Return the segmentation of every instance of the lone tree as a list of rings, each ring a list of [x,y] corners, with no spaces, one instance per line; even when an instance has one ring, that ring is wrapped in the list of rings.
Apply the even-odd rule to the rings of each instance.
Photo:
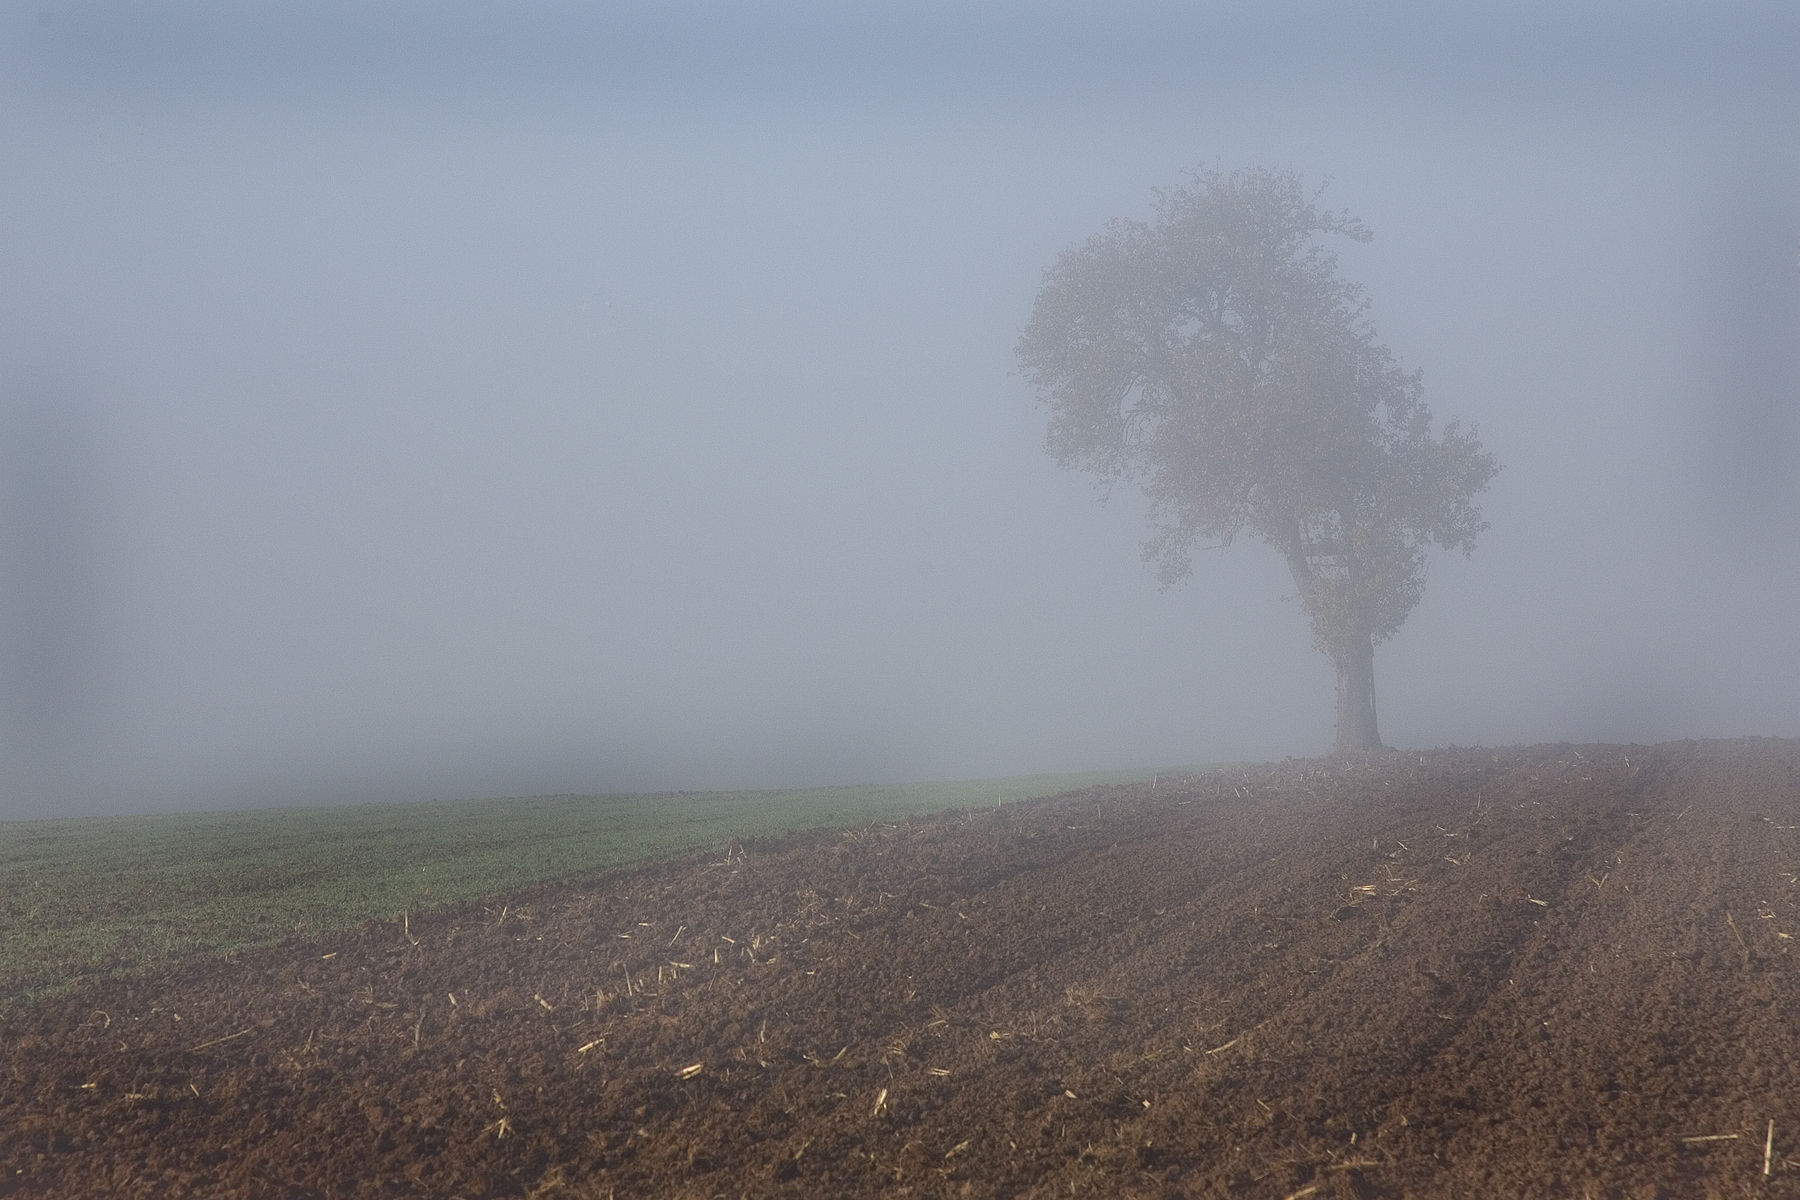
[[[1485,523],[1473,501],[1498,469],[1476,435],[1452,422],[1434,438],[1418,372],[1405,372],[1375,336],[1361,287],[1336,276],[1336,253],[1318,246],[1314,235],[1334,233],[1365,242],[1373,236],[1355,218],[1320,210],[1294,173],[1252,170],[1198,174],[1191,186],[1158,191],[1155,223],[1118,220],[1050,268],[1016,353],[1050,411],[1047,448],[1062,466],[1092,471],[1103,483],[1140,482],[1151,501],[1154,533],[1144,549],[1166,587],[1188,575],[1196,541],[1225,545],[1246,531],[1275,548],[1287,561],[1318,648],[1331,659],[1337,672],[1337,752],[1379,749],[1372,649],[1396,632],[1422,596],[1426,546],[1471,550]]]

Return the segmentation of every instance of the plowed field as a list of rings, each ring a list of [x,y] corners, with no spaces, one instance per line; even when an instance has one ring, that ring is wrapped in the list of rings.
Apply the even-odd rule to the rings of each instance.
[[[1394,753],[1355,763],[1297,762],[838,832],[748,843],[713,855],[437,910],[134,980],[97,980],[0,1023],[0,1193],[76,1197],[1188,1197],[1800,1197],[1800,741],[1755,741]]]

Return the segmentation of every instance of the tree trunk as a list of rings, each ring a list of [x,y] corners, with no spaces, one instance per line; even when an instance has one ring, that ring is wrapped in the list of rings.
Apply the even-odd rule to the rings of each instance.
[[[1373,665],[1373,639],[1367,632],[1350,637],[1347,651],[1330,652],[1337,675],[1337,721],[1335,753],[1353,754],[1382,749],[1377,725]],[[1308,557],[1308,545],[1296,527],[1281,547],[1303,601],[1311,604],[1320,578]],[[1343,644],[1338,637],[1319,636],[1316,643],[1322,647]],[[1315,612],[1309,612],[1317,636],[1320,618]],[[1348,569],[1354,571],[1356,562],[1349,560]]]
[[[1378,731],[1375,700],[1372,638],[1362,634],[1344,656],[1334,659],[1337,676],[1337,721],[1335,751],[1341,754],[1353,754],[1380,749],[1382,745]]]

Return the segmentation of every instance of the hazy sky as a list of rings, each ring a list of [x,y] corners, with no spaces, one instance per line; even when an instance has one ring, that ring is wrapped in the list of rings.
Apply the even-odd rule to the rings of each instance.
[[[1046,266],[1115,216],[1149,216],[1153,190],[1201,166],[1295,168],[1376,231],[1373,244],[1343,246],[1343,271],[1368,285],[1383,340],[1423,374],[1434,413],[1476,422],[1504,468],[1484,502],[1492,526],[1473,558],[1436,557],[1424,603],[1376,659],[1383,736],[1395,746],[1800,733],[1800,15],[1790,4],[867,3],[4,3],[0,31],[0,817],[346,800],[900,780],[1319,754],[1331,744],[1334,695],[1278,556],[1254,541],[1199,557],[1192,580],[1165,593],[1141,562],[1142,505],[1057,469],[1042,452],[1044,416],[1011,355]]]

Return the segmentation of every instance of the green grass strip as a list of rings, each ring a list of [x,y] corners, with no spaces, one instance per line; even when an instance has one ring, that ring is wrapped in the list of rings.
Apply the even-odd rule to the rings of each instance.
[[[729,839],[791,830],[852,826],[911,815],[1046,796],[1099,784],[1138,782],[1157,772],[1141,770],[885,786],[871,785],[784,791],[568,796],[0,822],[0,1012],[66,990],[77,976],[128,972],[170,961],[322,933],[443,903],[493,896],[526,884],[568,878],[726,844]]]

